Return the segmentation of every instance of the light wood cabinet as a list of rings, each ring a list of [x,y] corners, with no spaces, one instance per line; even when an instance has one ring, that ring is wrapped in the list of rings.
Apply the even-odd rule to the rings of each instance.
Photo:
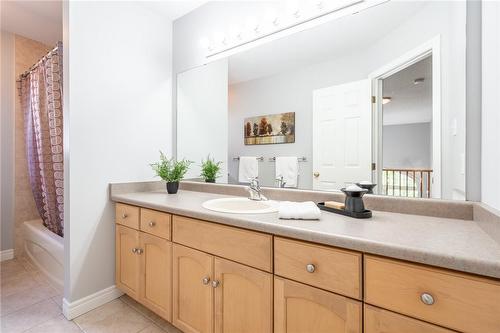
[[[500,282],[457,272],[373,256],[365,256],[365,301],[370,304],[453,329],[466,332],[483,333],[498,333],[500,329]]]
[[[214,282],[215,296],[215,333],[253,333],[257,332],[262,333],[272,333],[272,292],[273,279],[272,274],[220,258],[215,258],[215,278]]]
[[[141,264],[140,274],[141,272],[139,301],[151,309],[159,315],[168,321],[172,321],[172,271],[171,267],[172,263],[172,244],[164,239],[141,232],[140,235],[140,248],[143,252],[139,255]]]
[[[382,309],[367,305],[365,305],[364,312],[364,333],[441,333],[453,333],[453,331],[437,326],[418,320],[401,315]]]
[[[213,301],[214,293],[214,289],[212,286],[214,257],[208,254],[175,243],[173,246],[173,324],[186,333],[211,333],[214,329],[213,323],[214,313]]]
[[[136,253],[138,248],[140,247],[139,238],[139,232],[124,226],[116,225],[115,249],[116,255],[116,263],[115,267],[116,285],[134,299],[138,299],[140,282],[140,258]]]
[[[302,333],[306,332],[323,333],[358,333],[362,332],[362,303],[342,296],[275,276],[274,281],[274,333]]]
[[[354,298],[361,299],[361,285],[362,257],[361,253],[345,250],[277,237],[275,237],[274,246],[275,270],[275,274],[284,277]]]
[[[125,204],[116,203],[116,283],[117,287],[186,333],[362,333],[449,333],[457,331],[472,333],[500,332],[500,280],[481,277],[337,248],[194,219]]]

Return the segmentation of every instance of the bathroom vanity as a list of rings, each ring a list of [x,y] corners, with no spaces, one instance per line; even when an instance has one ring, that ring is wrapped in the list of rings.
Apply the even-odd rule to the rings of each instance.
[[[185,332],[344,332],[389,333],[500,332],[500,244],[487,234],[478,221],[374,211],[372,219],[359,221],[323,211],[321,221],[279,221],[276,213],[250,215],[217,213],[202,208],[202,202],[225,196],[213,193],[181,190],[177,195],[167,195],[164,190],[139,189],[132,192],[112,189],[111,197],[116,203],[116,285],[123,291]]]

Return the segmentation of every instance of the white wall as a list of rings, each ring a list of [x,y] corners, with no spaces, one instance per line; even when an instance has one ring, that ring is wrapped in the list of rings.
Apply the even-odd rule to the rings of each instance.
[[[153,172],[148,164],[158,159],[160,148],[167,154],[171,154],[171,21],[148,9],[140,2],[71,2],[65,4],[65,103],[64,107],[65,127],[65,220],[67,224],[65,231],[65,304],[71,306],[75,301],[103,289],[114,285],[115,260],[114,241],[114,210],[108,196],[108,184],[112,182],[123,182],[153,179]]]
[[[481,200],[485,203],[495,208],[500,209],[500,133],[500,64],[500,3],[492,1],[483,1],[483,9],[482,32],[483,39],[482,50],[482,93],[482,150],[481,155],[482,159],[481,184]]]
[[[425,169],[432,168],[431,157],[432,152],[431,131],[431,123],[417,123],[413,124],[409,124],[389,125],[383,126],[383,168],[421,168]]]
[[[184,158],[193,162],[185,178],[199,178],[201,170],[201,160],[205,160],[209,154],[211,158],[222,162],[221,169],[221,177],[215,181],[223,183],[227,182],[228,118],[228,68],[227,59],[222,59],[216,62],[179,74],[177,81],[178,112],[177,121],[177,127],[184,129],[178,133],[177,148],[177,155],[178,159]]]
[[[15,114],[15,56],[14,35],[5,31],[1,31],[0,44],[1,53],[0,57],[1,63],[0,72],[1,78],[0,82],[1,98],[0,146],[0,223],[1,229],[0,250],[14,249],[14,161],[14,144]]]

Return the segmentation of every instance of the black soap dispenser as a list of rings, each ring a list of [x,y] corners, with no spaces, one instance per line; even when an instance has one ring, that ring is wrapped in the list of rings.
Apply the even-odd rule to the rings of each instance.
[[[365,209],[363,199],[363,195],[369,191],[366,189],[364,189],[356,185],[351,185],[340,190],[346,195],[345,200],[345,211],[352,213],[361,213],[365,212]]]

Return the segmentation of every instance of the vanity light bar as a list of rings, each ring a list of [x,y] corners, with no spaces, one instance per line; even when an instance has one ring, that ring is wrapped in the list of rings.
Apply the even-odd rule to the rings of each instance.
[[[311,16],[304,17],[300,15],[293,15],[296,21],[287,25],[279,26],[280,18],[276,17],[272,22],[276,30],[262,33],[258,30],[258,23],[254,29],[254,38],[241,39],[242,32],[238,33],[238,37],[235,43],[228,42],[228,38],[219,36],[218,40],[224,42],[213,44],[206,38],[202,38],[204,46],[209,50],[206,58],[212,61],[222,58],[257,45],[260,42],[269,41],[283,37],[289,34],[307,29],[328,21],[347,15],[356,13],[370,7],[376,6],[390,0],[351,0],[345,2],[333,9],[323,11],[324,7],[316,5],[317,9],[321,13]]]

